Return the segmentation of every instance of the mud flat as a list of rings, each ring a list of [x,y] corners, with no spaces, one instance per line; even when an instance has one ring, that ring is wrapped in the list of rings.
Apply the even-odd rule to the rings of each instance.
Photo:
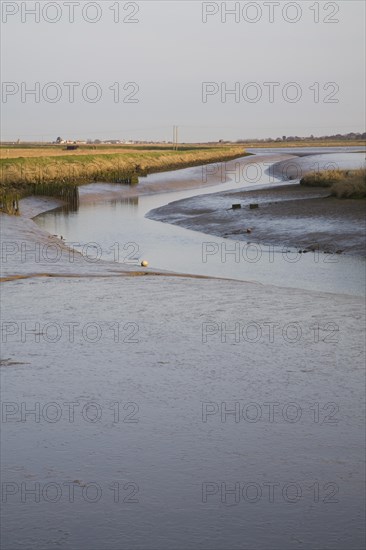
[[[357,255],[365,255],[365,200],[339,199],[329,196],[329,190],[321,188],[305,188],[295,184],[277,186],[267,189],[231,191],[177,201],[152,211],[148,214],[149,218],[181,226],[206,233],[237,240],[281,246],[301,248],[307,251],[313,249]],[[233,210],[231,204],[241,204],[241,209]],[[250,204],[258,204],[258,208],[250,209]]]

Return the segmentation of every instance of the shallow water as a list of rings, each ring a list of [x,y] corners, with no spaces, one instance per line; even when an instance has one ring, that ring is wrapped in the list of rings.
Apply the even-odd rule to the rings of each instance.
[[[271,285],[362,295],[364,291],[365,261],[358,257],[312,253],[299,255],[298,251],[266,246],[250,245],[216,237],[148,219],[144,216],[151,210],[168,203],[190,197],[243,187],[245,182],[233,176],[225,182],[200,189],[147,195],[134,198],[107,201],[103,203],[82,203],[77,212],[69,212],[59,209],[39,215],[35,220],[42,228],[53,234],[61,235],[77,249],[89,255],[91,259],[100,257],[105,259],[139,265],[142,258],[148,260],[150,267],[186,273],[258,282]],[[169,173],[150,175],[142,181],[146,187],[150,182],[185,178],[201,182],[202,169],[196,167]],[[281,181],[265,163],[257,163],[261,176],[255,187],[275,185]],[[337,155],[338,162],[347,167],[359,166],[363,156],[342,149]],[[93,184],[79,188],[81,196],[103,189],[116,190],[119,186],[107,184]],[[327,154],[320,150],[321,155],[289,160],[280,163],[301,163],[306,160],[308,167],[317,157],[320,162],[327,162]],[[334,162],[334,154],[329,154],[329,162]],[[251,180],[246,185],[248,189],[254,187]],[[255,162],[252,157],[243,162]]]
[[[22,344],[18,336],[9,337],[3,351],[8,361],[2,368],[3,421],[2,426],[3,550],[152,550],[232,550],[355,549],[363,548],[363,458],[364,414],[362,308],[357,297],[325,295],[210,280],[151,277],[114,277],[105,279],[30,279],[5,285],[2,319],[25,320],[30,330],[39,322],[42,328],[39,341],[30,333]],[[231,331],[238,320],[243,328],[255,322],[261,327],[258,341],[250,330],[237,340],[231,332],[224,342],[218,333],[203,341],[203,325],[214,323]],[[125,342],[122,327],[127,321],[138,323],[139,330],[132,343]],[[98,341],[85,338],[80,328],[98,322],[102,334]],[[61,331],[58,342],[45,338],[44,324],[57,323]],[[76,323],[75,337],[70,341],[65,323]],[[117,319],[122,328],[118,341],[110,327]],[[283,329],[296,321],[298,334]],[[273,338],[268,338],[268,323],[275,323]],[[313,332],[315,322],[322,330]]]

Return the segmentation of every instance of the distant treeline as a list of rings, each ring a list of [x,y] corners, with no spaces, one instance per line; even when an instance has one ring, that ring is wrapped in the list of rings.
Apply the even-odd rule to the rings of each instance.
[[[306,137],[294,136],[285,136],[274,138],[253,139],[249,140],[247,139],[243,139],[237,140],[237,143],[246,143],[250,141],[252,143],[284,142],[309,141],[345,141],[366,140],[366,133],[358,133],[350,132],[352,133],[342,134],[328,135],[319,137],[315,137],[312,135]]]

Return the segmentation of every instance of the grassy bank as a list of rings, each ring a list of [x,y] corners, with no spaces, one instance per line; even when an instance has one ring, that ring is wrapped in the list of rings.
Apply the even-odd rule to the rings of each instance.
[[[331,195],[340,198],[366,199],[366,169],[360,169],[358,170],[333,170],[323,171],[307,174],[301,179],[300,184],[309,187],[321,187],[330,188]]]
[[[89,150],[85,148],[69,151],[59,147],[36,147],[7,149],[3,147],[0,162],[0,201],[3,211],[16,214],[19,197],[35,194],[47,195],[63,198],[71,196],[74,202],[77,185],[98,181],[137,184],[139,177],[154,173],[217,162],[222,162],[245,156],[245,151],[241,145],[218,147],[204,146],[199,147],[191,146],[176,151],[167,147],[136,148],[126,147],[103,147]]]

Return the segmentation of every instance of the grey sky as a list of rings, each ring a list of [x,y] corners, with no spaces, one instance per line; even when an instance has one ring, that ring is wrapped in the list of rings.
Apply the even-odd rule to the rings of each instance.
[[[91,2],[80,1],[74,5],[74,23],[69,22],[71,8],[63,1],[57,1],[59,11],[47,1],[40,2],[40,22],[35,24],[34,17],[24,12],[24,7],[34,8],[36,2],[2,2],[2,79],[9,96],[2,95],[2,139],[54,139],[58,136],[76,139],[97,138],[171,140],[173,123],[179,125],[181,141],[196,141],[290,135],[320,135],[364,130],[364,77],[365,5],[363,1],[313,2],[267,2],[240,2],[239,23],[232,14],[222,23],[221,2],[179,1],[170,2],[140,1],[134,3],[120,2],[120,19],[131,16],[138,23],[115,23],[117,1]],[[100,101],[92,104],[83,98],[81,89],[89,82],[96,82],[103,95]],[[21,82],[30,89],[39,81],[41,92],[39,104],[29,94],[22,103]],[[134,88],[122,89],[127,82],[138,83],[137,103],[123,103],[124,99]],[[51,104],[42,97],[42,86],[53,81],[59,86],[46,88],[46,93],[51,100],[58,91],[63,92],[60,101]],[[234,88],[236,82],[241,96],[228,95],[221,100],[220,91]],[[70,89],[63,82],[77,82],[74,104],[69,101]],[[100,15],[100,20],[93,24],[83,20],[82,9],[86,3],[90,5],[84,15],[90,19]],[[210,85],[206,103],[202,101],[202,82],[218,83]],[[115,102],[115,91],[108,89],[117,81],[120,85],[120,102]],[[202,22],[202,12],[217,10],[215,14],[207,16],[207,23]],[[273,102],[269,102],[270,82],[275,82]],[[297,103],[289,102],[300,89],[302,96]],[[248,101],[260,92],[262,96],[256,104]],[[285,19],[294,19],[300,14],[299,22],[289,23]],[[319,102],[314,101],[318,91],[315,82],[319,82]],[[235,2],[225,2],[228,9],[235,7]],[[296,87],[283,88],[289,82],[297,83]],[[133,16],[134,4],[138,5],[140,11]],[[45,21],[59,16],[60,20],[54,23]],[[326,17],[339,23],[324,23]],[[89,87],[90,99],[96,90]],[[249,82],[255,82],[255,86],[245,87]],[[319,14],[320,23],[313,22]],[[272,8],[274,21],[270,22]]]

